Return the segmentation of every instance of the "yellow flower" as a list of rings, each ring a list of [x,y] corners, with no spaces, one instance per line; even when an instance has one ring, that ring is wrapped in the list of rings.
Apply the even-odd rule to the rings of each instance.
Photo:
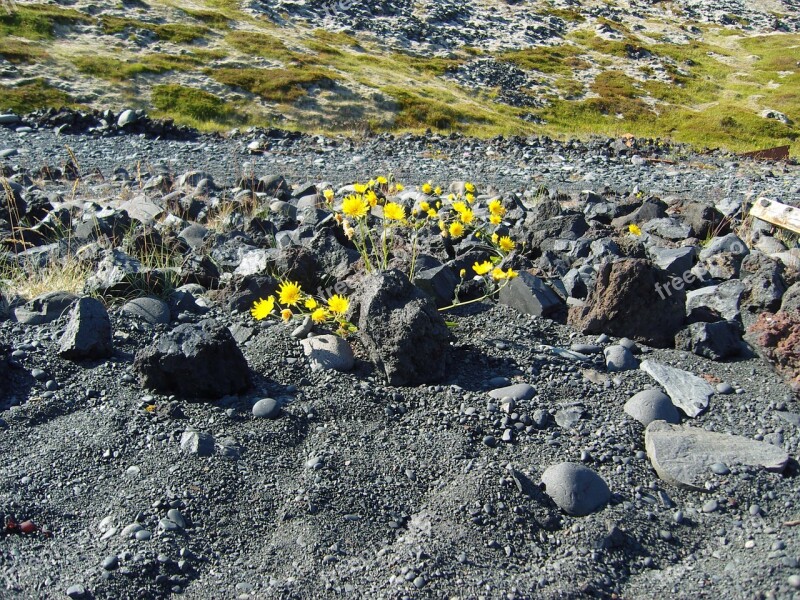
[[[453,222],[449,227],[449,232],[452,237],[457,238],[463,236],[464,232],[464,226],[459,222]]]
[[[460,213],[460,218],[463,223],[468,224],[473,223],[474,215],[471,209],[466,209]]]
[[[376,179],[377,183],[381,185],[386,185],[388,182],[387,178],[383,176],[378,176]]]
[[[367,187],[369,188],[373,188],[375,186],[376,182],[374,179],[372,179],[367,183]]]
[[[501,201],[498,199],[492,199],[488,204],[488,208],[491,215],[495,215],[500,217],[504,216],[506,210],[503,206]]]
[[[512,270],[514,269],[510,268],[509,268],[506,273],[506,278],[508,279],[512,279],[518,277],[518,272]]]
[[[342,210],[345,215],[354,218],[358,218],[366,216],[368,209],[368,205],[361,195],[350,195],[343,200]]]
[[[456,197],[455,194],[451,193],[447,196],[448,201],[452,202],[450,203],[454,202]]]
[[[326,202],[330,204],[333,200],[335,195],[334,191],[332,189],[328,188],[323,191],[323,195],[326,201]]]
[[[498,244],[501,250],[505,252],[509,252],[515,248],[515,242],[508,236],[500,237]]]
[[[297,305],[300,300],[301,293],[301,289],[298,283],[289,281],[284,281],[280,286],[278,291],[280,304],[292,306]]]
[[[433,188],[431,184],[430,183],[426,183],[422,185],[421,190],[424,194],[429,195],[433,192]]]
[[[288,321],[292,318],[293,314],[291,310],[289,309],[283,309],[281,312],[281,316],[284,321]]]
[[[317,323],[321,323],[325,321],[328,315],[327,309],[320,307],[312,312],[311,317],[313,322]]]
[[[375,192],[370,188],[364,195],[366,201],[370,207],[374,207],[377,204],[378,198]]]
[[[490,215],[489,222],[494,225],[498,225],[502,222],[502,218],[498,215]]]
[[[493,269],[491,275],[494,280],[498,281],[506,278],[506,274],[502,269],[498,267]]]
[[[497,244],[499,239],[499,237],[497,233],[493,233],[491,237],[492,242],[495,244]]]
[[[441,187],[437,186],[434,190],[434,194],[437,195],[437,196],[442,194],[442,190]]]
[[[317,308],[317,303],[315,299],[311,297],[309,297],[305,300],[304,304],[305,308],[311,310]]]
[[[275,300],[273,296],[270,296],[266,299],[260,299],[254,302],[250,312],[254,319],[261,320],[269,316],[273,309]]]
[[[464,187],[466,192],[470,193],[474,193],[476,188],[475,187],[473,183],[469,182],[465,182],[465,183]]]
[[[475,198],[474,194],[468,193],[465,196],[466,199],[468,203],[472,204],[474,202]]]
[[[479,263],[476,261],[472,267],[476,274],[480,275],[480,276],[484,275],[492,270],[493,266],[490,261],[484,261],[483,263]]]
[[[642,230],[635,224],[630,224],[628,228],[629,232],[634,235],[637,236],[641,236],[642,234]]]
[[[422,201],[419,206],[419,209],[424,212],[425,212],[429,211],[430,207],[429,203],[425,201]]]
[[[462,278],[464,277],[466,273],[466,269],[462,268],[459,272],[459,276]]]
[[[467,206],[462,202],[458,201],[460,202],[454,202],[452,205],[453,210],[460,214],[464,211],[467,210]]]
[[[446,231],[447,227],[446,223],[442,220],[439,220],[438,225],[439,229],[443,232]]]
[[[438,214],[436,210],[432,208],[430,209],[429,209],[427,213],[430,218],[436,218]]]
[[[355,229],[350,225],[349,221],[345,219],[342,223],[343,229],[345,235],[348,239],[352,239],[355,235]]]
[[[385,219],[390,220],[402,221],[405,217],[405,211],[404,207],[398,204],[393,202],[388,202],[384,207],[384,215]]]
[[[358,194],[363,194],[367,189],[367,185],[363,184],[356,183],[353,187],[355,192]]]
[[[328,307],[331,312],[338,315],[342,315],[346,313],[349,307],[349,299],[343,296],[338,294],[331,296],[328,300]]]
[[[395,190],[398,192],[400,192],[404,190],[404,185],[400,184],[401,183],[396,183],[395,186]]]

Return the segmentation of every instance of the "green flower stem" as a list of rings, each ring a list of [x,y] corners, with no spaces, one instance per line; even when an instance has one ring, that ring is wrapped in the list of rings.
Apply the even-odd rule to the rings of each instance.
[[[498,292],[506,286],[510,280],[506,279],[501,286],[496,289],[490,291],[478,298],[471,300],[463,302],[455,303],[445,307],[437,309],[440,313],[457,307],[464,306],[474,303],[476,303],[488,298],[494,294]]]

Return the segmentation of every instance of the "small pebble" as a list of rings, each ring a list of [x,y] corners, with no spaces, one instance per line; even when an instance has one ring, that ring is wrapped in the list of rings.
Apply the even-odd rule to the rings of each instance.
[[[729,467],[724,463],[715,463],[710,466],[712,472],[718,475],[729,475],[730,471]]]
[[[105,558],[102,563],[102,568],[107,571],[109,571],[117,569],[119,565],[119,558],[115,555],[110,555]]]
[[[719,504],[716,498],[708,501],[703,505],[702,510],[705,513],[712,513],[718,510]]]

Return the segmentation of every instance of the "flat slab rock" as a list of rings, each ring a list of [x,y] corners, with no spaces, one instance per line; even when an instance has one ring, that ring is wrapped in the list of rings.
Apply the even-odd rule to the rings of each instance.
[[[652,465],[662,480],[674,485],[696,491],[706,491],[702,484],[711,474],[711,464],[722,463],[727,465],[760,466],[770,471],[781,472],[787,465],[789,457],[782,449],[769,443],[756,441],[745,437],[706,431],[702,429],[669,424],[664,421],[654,421],[645,429],[645,448]]]
[[[693,418],[699,415],[708,408],[710,396],[715,393],[715,389],[703,379],[686,371],[672,367],[650,360],[646,360],[641,363],[640,368],[651,376],[663,387],[670,398],[674,406],[680,409],[689,417]]]

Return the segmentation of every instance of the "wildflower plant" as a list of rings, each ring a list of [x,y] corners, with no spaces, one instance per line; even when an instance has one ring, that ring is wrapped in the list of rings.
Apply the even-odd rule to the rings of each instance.
[[[286,280],[280,283],[277,292],[277,298],[273,295],[256,300],[250,310],[251,316],[258,321],[271,318],[278,318],[287,323],[296,319],[304,319],[309,316],[314,324],[324,326],[336,326],[336,334],[343,335],[356,331],[356,327],[346,319],[346,315],[350,306],[350,300],[342,295],[336,294],[324,300],[305,293],[297,282]]]

